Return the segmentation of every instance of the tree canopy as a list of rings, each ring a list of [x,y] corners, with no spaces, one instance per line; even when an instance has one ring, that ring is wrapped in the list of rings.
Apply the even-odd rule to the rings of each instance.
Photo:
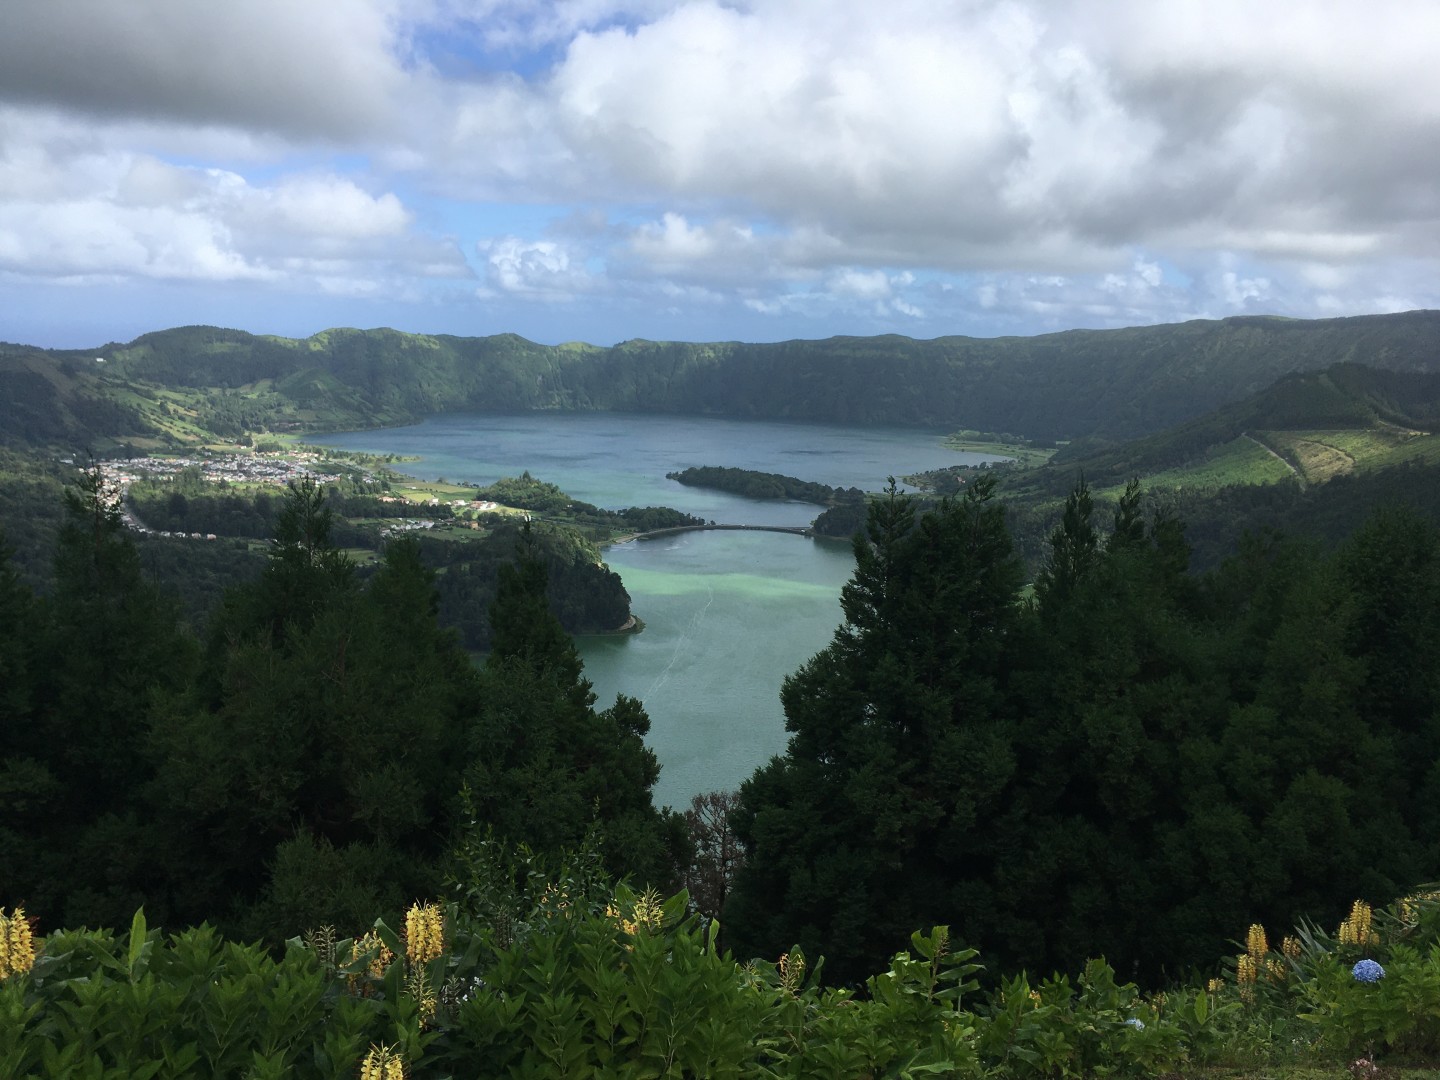
[[[570,848],[597,826],[613,873],[669,886],[685,853],[679,819],[650,805],[659,766],[643,742],[649,719],[631,698],[598,712],[572,643],[547,607],[544,564],[526,549],[504,570],[495,606],[496,650],[482,672],[438,620],[435,580],[411,538],[392,542],[377,570],[365,577],[331,541],[329,512],[321,490],[309,481],[291,484],[277,515],[277,537],[261,574],[229,591],[201,642],[186,629],[173,602],[146,580],[114,503],[93,471],[72,495],[57,554],[53,595],[37,599],[7,564],[0,571],[0,747],[0,902],[25,901],[70,924],[121,925],[143,904],[155,919],[218,924],[274,941],[301,927],[366,919],[438,891],[451,853],[466,829],[481,828],[544,852]]]
[[[1440,534],[1434,523],[1402,510],[1380,515],[1332,557],[1293,541],[1252,539],[1218,573],[1190,576],[1182,522],[1158,509],[1144,515],[1137,485],[1120,502],[1108,534],[1098,529],[1084,482],[1071,495],[1030,598],[1024,600],[1002,510],[985,483],[923,515],[895,491],[872,507],[834,641],[784,684],[789,749],[749,779],[730,818],[748,853],[725,910],[731,936],[741,951],[770,954],[796,943],[829,957],[828,971],[843,982],[875,966],[904,927],[944,921],[1005,966],[1068,970],[1099,954],[1133,977],[1157,979],[1214,956],[1247,917],[1290,923],[1304,911],[1335,909],[1355,888],[1379,898],[1436,877],[1435,785],[1440,774],[1440,645],[1436,624]]]

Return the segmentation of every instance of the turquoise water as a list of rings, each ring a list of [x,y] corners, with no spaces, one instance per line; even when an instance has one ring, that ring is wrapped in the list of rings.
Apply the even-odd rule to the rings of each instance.
[[[655,802],[683,809],[697,792],[734,787],[786,745],[779,691],[784,678],[829,642],[841,618],[838,593],[854,567],[849,544],[766,532],[699,532],[609,547],[604,558],[621,576],[646,630],[637,636],[580,638],[577,643],[602,707],[621,692],[642,699],[653,723],[649,740],[663,767]],[[420,456],[401,468],[419,476],[483,484],[527,470],[579,499],[609,508],[665,504],[721,523],[806,525],[819,510],[810,504],[754,501],[666,481],[665,473],[696,465],[715,465],[784,473],[809,481],[878,491],[888,476],[984,459],[943,449],[940,432],[641,415],[544,413],[515,416],[447,415],[410,427],[327,436],[313,441],[347,449]]]
[[[785,747],[786,736],[778,695],[782,679],[826,645],[840,621],[839,591],[854,567],[848,544],[773,533],[701,532],[609,548],[606,561],[620,574],[647,629],[637,636],[580,638],[579,647],[600,701],[625,693],[643,700],[653,722],[649,740],[663,766],[655,802],[684,808],[696,792],[733,787]]]

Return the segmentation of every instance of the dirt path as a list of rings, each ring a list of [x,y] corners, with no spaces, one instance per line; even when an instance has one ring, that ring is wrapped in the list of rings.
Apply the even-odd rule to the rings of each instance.
[[[1247,432],[1243,432],[1242,436],[1259,446],[1281,463],[1304,485],[1305,478],[1297,468],[1289,461],[1260,440],[1253,437]]]

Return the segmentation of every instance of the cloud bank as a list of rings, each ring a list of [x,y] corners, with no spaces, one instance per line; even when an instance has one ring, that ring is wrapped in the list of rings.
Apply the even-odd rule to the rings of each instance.
[[[1026,332],[1262,312],[1312,316],[1437,306],[1440,276],[1440,72],[1427,45],[1440,37],[1440,10],[1397,0],[1285,2],[1087,0],[643,2],[478,0],[340,0],[322,5],[246,0],[218,6],[143,0],[9,0],[0,34],[0,288],[29,291],[143,286],[157,326],[186,320],[180,282],[233,283],[311,302],[318,330],[330,296],[368,297],[377,322],[470,333],[515,329],[545,340],[642,336],[755,338],[891,331],[915,334]]]

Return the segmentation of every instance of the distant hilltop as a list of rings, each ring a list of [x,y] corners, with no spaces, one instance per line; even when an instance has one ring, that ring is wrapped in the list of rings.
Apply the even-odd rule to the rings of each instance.
[[[471,338],[335,328],[300,341],[212,327],[185,327],[145,334],[131,343],[69,351],[0,345],[0,421],[7,438],[40,441],[85,433],[118,436],[162,429],[171,440],[209,432],[332,430],[408,422],[433,413],[459,411],[595,410],[1008,430],[1047,440],[1088,438],[1112,442],[1152,434],[1250,396],[1289,373],[1321,370],[1343,361],[1398,372],[1440,372],[1440,311],[1413,312],[1320,320],[1244,317],[1105,331],[1075,330],[1032,337],[912,339],[894,335],[757,344],[629,341],[608,348],[579,344],[543,346],[511,334]]]

